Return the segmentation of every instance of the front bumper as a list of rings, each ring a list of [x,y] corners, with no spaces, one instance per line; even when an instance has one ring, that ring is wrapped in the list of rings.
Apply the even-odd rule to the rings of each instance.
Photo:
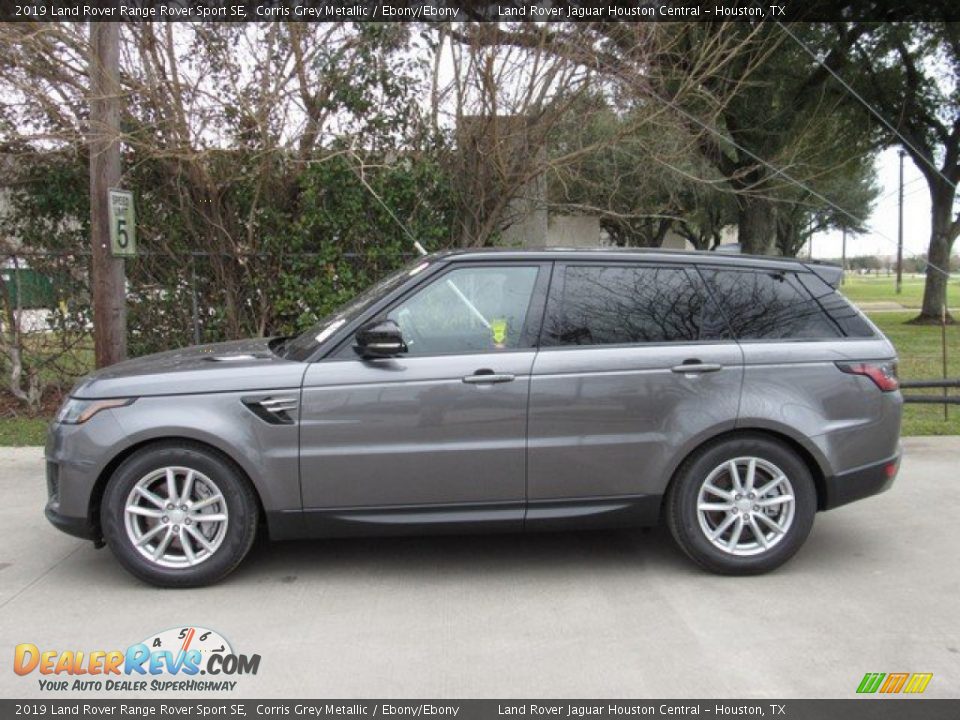
[[[58,529],[68,534],[97,542],[100,540],[97,481],[104,469],[105,461],[121,447],[124,439],[122,431],[112,416],[113,411],[108,410],[99,413],[83,425],[50,424],[45,451],[47,490],[48,499],[44,511],[47,520]]]
[[[59,510],[59,503],[52,497],[45,506],[44,514],[49,522],[60,531],[76,537],[98,542],[101,536],[100,530],[91,523],[89,517],[79,517],[64,515]]]
[[[823,509],[828,510],[868,497],[884,492],[891,487],[897,474],[902,456],[898,454],[881,462],[868,465],[843,473],[825,478],[825,497]]]

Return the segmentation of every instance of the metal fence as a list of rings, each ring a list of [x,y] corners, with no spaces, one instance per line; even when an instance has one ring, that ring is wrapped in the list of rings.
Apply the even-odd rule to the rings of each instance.
[[[938,388],[942,388],[942,395],[917,395],[907,392],[903,394],[904,402],[910,404],[943,405],[943,420],[949,420],[949,405],[960,405],[960,396],[948,394],[951,388],[960,388],[960,379],[940,379],[938,380],[927,380],[905,381],[900,383],[901,389],[905,390]]]
[[[292,332],[316,312],[320,312],[414,257],[413,253],[224,253],[192,252],[180,254],[142,252],[126,262],[126,275],[129,346],[132,355],[174,347],[243,336]],[[2,288],[23,332],[36,333],[58,330],[79,333],[91,332],[90,253],[23,252],[0,257]]]

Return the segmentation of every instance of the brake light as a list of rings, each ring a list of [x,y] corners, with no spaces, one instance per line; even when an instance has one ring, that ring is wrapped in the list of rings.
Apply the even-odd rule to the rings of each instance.
[[[886,392],[896,391],[899,387],[899,382],[897,374],[897,366],[895,362],[884,362],[880,363],[868,362],[837,362],[836,366],[845,373],[865,376],[871,379],[880,390]]]

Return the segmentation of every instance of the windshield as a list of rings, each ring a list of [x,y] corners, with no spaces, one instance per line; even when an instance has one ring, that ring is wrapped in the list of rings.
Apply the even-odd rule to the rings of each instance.
[[[381,297],[397,288],[409,278],[425,270],[431,264],[423,258],[419,258],[375,284],[322,319],[303,333],[287,343],[283,354],[288,360],[305,361],[316,351],[320,344],[332,335],[341,327],[354,319],[365,311]]]

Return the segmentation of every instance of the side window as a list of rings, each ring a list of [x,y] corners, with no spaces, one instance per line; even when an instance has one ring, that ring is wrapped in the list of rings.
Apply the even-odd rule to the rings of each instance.
[[[735,337],[741,340],[776,339],[824,339],[840,337],[841,333],[836,325],[798,281],[794,273],[763,270],[702,269],[702,273],[727,319]]]
[[[539,270],[534,266],[494,266],[459,268],[446,273],[393,308],[386,316],[399,324],[411,356],[483,352],[492,352],[519,347],[525,321]]]
[[[875,332],[859,313],[843,296],[814,273],[799,273],[798,278],[800,282],[848,337],[875,337]]]
[[[705,296],[697,278],[693,278],[682,268],[646,266],[622,264],[605,266],[593,265],[567,265],[564,270],[561,291],[551,294],[543,335],[543,345],[600,345],[694,341],[700,339]],[[725,325],[710,332],[720,337],[726,330]]]

